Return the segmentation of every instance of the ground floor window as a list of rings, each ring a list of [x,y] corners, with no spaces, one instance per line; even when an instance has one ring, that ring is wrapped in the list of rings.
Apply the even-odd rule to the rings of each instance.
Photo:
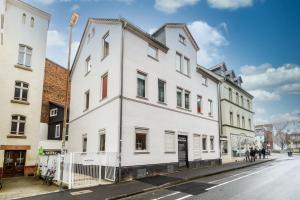
[[[135,150],[140,151],[147,150],[147,136],[149,129],[147,128],[135,128]]]
[[[221,149],[222,155],[228,154],[228,141],[221,141]]]
[[[173,131],[165,131],[165,152],[175,152],[175,132]]]
[[[99,139],[100,137],[99,146],[99,151],[105,151],[106,136],[105,131],[106,130],[100,130],[99,133]]]
[[[214,151],[214,136],[211,136],[210,139],[210,150],[213,151]]]
[[[85,134],[84,136],[83,134],[82,145],[82,152],[86,152],[87,150],[87,134]]]
[[[208,137],[204,136],[202,138],[202,150],[205,151],[207,150],[207,138]]]

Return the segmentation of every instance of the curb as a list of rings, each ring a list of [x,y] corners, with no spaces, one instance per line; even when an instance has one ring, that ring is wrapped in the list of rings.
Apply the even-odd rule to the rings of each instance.
[[[242,166],[237,167],[219,171],[193,177],[175,181],[172,181],[161,185],[143,189],[139,191],[126,194],[119,195],[114,197],[105,198],[105,200],[115,200],[119,199],[136,195],[147,192],[152,191],[159,189],[167,188],[183,183],[191,181],[197,179],[205,177],[219,174],[232,171],[239,169],[241,169],[268,162],[276,160],[275,159],[274,157],[273,159],[262,161],[258,163],[252,163],[248,165]]]

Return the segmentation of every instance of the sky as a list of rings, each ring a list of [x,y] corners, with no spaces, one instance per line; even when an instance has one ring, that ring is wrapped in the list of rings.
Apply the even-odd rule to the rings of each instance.
[[[228,68],[235,70],[236,74],[241,75],[243,80],[242,87],[248,91],[255,97],[254,104],[255,117],[254,122],[259,124],[289,120],[300,120],[300,113],[300,5],[300,1],[296,0],[24,0],[27,2],[51,14],[51,20],[48,33],[47,52],[48,58],[66,67],[67,59],[68,21],[72,11],[80,13],[80,19],[73,32],[72,53],[74,58],[85,25],[89,17],[102,18],[113,18],[124,17],[147,32],[151,33],[166,22],[182,22],[186,23],[200,48],[198,55],[198,63],[208,68],[224,61]]]

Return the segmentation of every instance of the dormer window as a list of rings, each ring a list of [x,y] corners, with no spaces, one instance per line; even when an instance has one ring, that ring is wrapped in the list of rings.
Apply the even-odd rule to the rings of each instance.
[[[30,24],[30,25],[33,29],[34,25],[34,17],[31,17]]]
[[[57,115],[58,109],[56,108],[54,108],[50,110],[50,117],[58,116]]]
[[[25,24],[26,22],[26,15],[27,14],[23,13],[22,18],[22,23]]]
[[[148,56],[157,60],[158,58],[158,49],[150,45],[148,47]]]
[[[179,34],[179,42],[185,45],[185,37],[183,35]]]

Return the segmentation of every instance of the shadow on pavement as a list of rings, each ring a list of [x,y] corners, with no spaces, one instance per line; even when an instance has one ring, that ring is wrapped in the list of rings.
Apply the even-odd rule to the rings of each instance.
[[[207,192],[208,191],[204,190],[210,187],[215,186],[215,184],[211,184],[200,182],[191,182],[183,184],[168,188],[168,190],[178,191],[184,193],[194,195],[198,195],[202,193]]]

